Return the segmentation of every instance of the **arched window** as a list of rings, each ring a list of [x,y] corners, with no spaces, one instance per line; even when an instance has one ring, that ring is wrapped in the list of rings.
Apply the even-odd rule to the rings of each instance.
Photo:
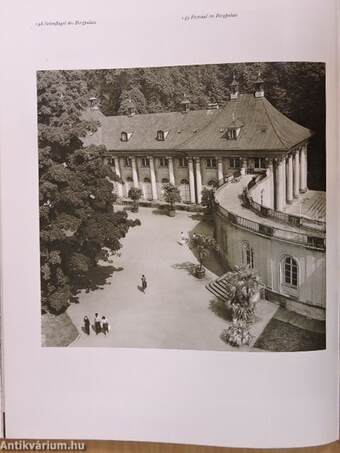
[[[284,284],[295,288],[298,288],[299,272],[297,260],[290,256],[287,256],[283,258],[282,267],[282,279]]]
[[[242,264],[245,265],[246,265],[253,269],[254,267],[254,250],[247,241],[243,241],[245,242],[242,242],[242,251],[241,249],[242,257]]]
[[[128,136],[127,132],[121,132],[121,141],[123,142],[127,142],[128,140]]]
[[[162,130],[158,130],[157,133],[157,140],[160,141],[164,141],[164,131]]]

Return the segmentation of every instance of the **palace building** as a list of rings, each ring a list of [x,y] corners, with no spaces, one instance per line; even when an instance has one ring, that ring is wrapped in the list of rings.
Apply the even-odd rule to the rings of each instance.
[[[85,144],[106,145],[108,163],[124,183],[115,183],[115,190],[119,198],[127,198],[130,187],[141,188],[145,200],[155,201],[162,200],[162,184],[169,182],[178,186],[183,204],[200,204],[203,187],[216,188],[215,234],[224,259],[229,266],[247,264],[256,269],[266,286],[266,297],[307,316],[324,319],[326,292],[325,260],[326,220],[324,192],[308,190],[307,179],[308,144],[312,134],[310,130],[294,122],[277,110],[265,97],[264,82],[259,74],[252,93],[241,93],[235,76],[230,86],[230,98],[222,108],[213,102],[204,110],[190,110],[190,99],[184,97],[177,112],[137,114],[133,102],[129,101],[128,114],[108,117],[100,112],[95,98],[91,99],[90,117],[100,121],[100,126],[94,134],[86,138]],[[219,297],[223,297],[223,281],[217,280],[209,285],[209,289]]]

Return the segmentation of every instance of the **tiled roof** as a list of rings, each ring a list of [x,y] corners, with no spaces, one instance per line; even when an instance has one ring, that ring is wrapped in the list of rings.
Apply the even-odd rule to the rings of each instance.
[[[185,113],[179,112],[140,114],[131,116],[123,115],[106,117],[97,111],[92,112],[101,123],[101,126],[97,132],[86,139],[85,144],[104,144],[108,150],[118,151],[169,150],[187,151],[192,150],[238,150],[285,151],[305,140],[311,136],[311,131],[294,122],[274,108],[266,98],[256,98],[251,94],[241,94],[237,100],[230,100],[223,108],[214,110],[198,110]],[[233,121],[243,125],[237,140],[227,139],[225,133],[226,129]],[[169,131],[164,141],[157,140],[157,130]],[[131,137],[126,143],[121,141],[121,132],[133,133]]]

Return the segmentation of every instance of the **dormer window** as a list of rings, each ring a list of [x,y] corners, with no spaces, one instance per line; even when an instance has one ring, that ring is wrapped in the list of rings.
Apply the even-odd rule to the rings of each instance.
[[[122,133],[121,131],[121,136],[120,140],[123,142],[128,142],[132,135],[132,132],[129,133],[125,131],[123,131]]]
[[[238,136],[240,129],[239,130],[232,128],[231,128],[227,130],[227,138],[230,140],[236,140]]]
[[[241,129],[244,125],[242,121],[238,119],[235,119],[235,115],[233,112],[232,118],[232,122],[227,126],[226,131],[226,135],[225,135],[228,140],[237,140],[238,137],[241,131]]]
[[[166,138],[168,134],[168,131],[160,130],[157,131],[156,139],[159,141],[164,141]]]

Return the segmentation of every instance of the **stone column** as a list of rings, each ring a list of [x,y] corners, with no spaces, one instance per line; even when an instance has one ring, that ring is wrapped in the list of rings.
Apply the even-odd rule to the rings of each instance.
[[[247,159],[243,158],[240,159],[241,163],[240,161],[241,164],[240,173],[242,176],[246,174],[247,164]]]
[[[174,167],[173,162],[173,158],[171,157],[167,157],[168,161],[169,177],[169,182],[174,185],[175,185]]]
[[[198,157],[195,158],[196,170],[196,179],[197,197],[197,203],[200,204],[201,202],[202,183],[201,167],[200,158]]]
[[[301,150],[300,153],[300,190],[301,194],[306,192],[308,187],[307,184],[307,145],[304,145]]]
[[[299,152],[298,150],[294,152],[293,159],[293,194],[294,198],[298,198],[299,194],[300,186],[299,178],[300,180],[300,173]]]
[[[137,168],[136,159],[133,155],[131,158],[132,170],[133,183],[135,188],[139,188],[139,184]]]
[[[157,192],[156,176],[155,172],[154,159],[151,155],[149,158],[150,168],[151,184],[152,192],[152,196],[153,200],[157,200],[158,197]]]
[[[190,193],[191,203],[195,204],[196,203],[195,190],[194,167],[193,169],[193,160],[192,158],[188,158],[188,163],[189,177],[189,181]]]
[[[283,179],[285,162],[283,159],[279,159],[276,161],[275,182],[275,209],[279,211],[283,210],[283,200],[285,197],[284,187],[284,183]]]
[[[119,159],[118,157],[114,157],[115,171],[116,175],[121,178],[121,173],[119,163]],[[123,197],[123,190],[122,183],[118,182],[116,183],[117,187],[118,195],[119,197]]]
[[[222,158],[218,157],[217,160],[217,166],[218,178],[218,182],[220,185],[223,181],[223,162]]]
[[[286,159],[284,156],[282,159],[282,170],[281,168],[282,174],[282,181],[283,185],[282,196],[282,207],[283,209],[286,205],[286,194],[287,190],[286,171]]]
[[[289,154],[288,158],[287,169],[287,189],[286,193],[287,197],[287,203],[289,203],[289,204],[293,202],[293,158],[292,154]]]

